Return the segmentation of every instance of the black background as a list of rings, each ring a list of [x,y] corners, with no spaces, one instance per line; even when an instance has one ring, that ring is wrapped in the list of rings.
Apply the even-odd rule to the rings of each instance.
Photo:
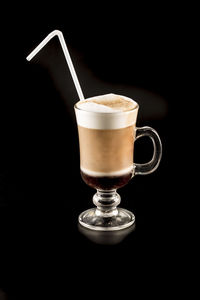
[[[184,30],[175,7],[140,7],[120,5],[112,9],[97,3],[95,8],[78,7],[78,3],[70,8],[63,7],[53,8],[53,13],[40,13],[40,7],[35,6],[22,12],[13,8],[5,11],[7,18],[3,25],[2,40],[2,63],[1,130],[0,209],[1,219],[0,294],[3,299],[46,299],[52,296],[56,299],[66,299],[73,291],[73,298],[80,292],[85,297],[117,295],[119,291],[128,297],[139,292],[141,296],[145,293],[160,299],[171,294],[174,288],[180,293],[178,281],[182,268],[181,244],[182,232],[180,222],[183,203],[176,173],[178,166],[177,161],[182,159],[183,154],[179,150],[179,124],[177,112],[183,100],[180,96],[181,61],[180,40]],[[53,39],[30,63],[25,58],[49,32],[57,28],[63,32],[85,97],[112,92],[128,96],[136,100],[140,106],[137,126],[147,125],[156,129],[161,137],[163,148],[163,156],[159,169],[153,174],[146,176],[137,176],[126,186],[119,191],[122,198],[121,206],[134,212],[136,219],[136,225],[133,231],[125,236],[118,234],[109,237],[99,234],[90,235],[88,231],[81,233],[78,227],[77,220],[79,213],[92,206],[92,196],[95,192],[81,180],[79,169],[79,151],[77,131],[73,106],[79,100],[57,38]],[[137,141],[134,159],[139,162],[147,161],[151,156],[152,146],[148,139]]]

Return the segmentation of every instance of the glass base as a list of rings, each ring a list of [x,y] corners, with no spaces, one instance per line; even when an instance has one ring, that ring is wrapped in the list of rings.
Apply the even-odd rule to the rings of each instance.
[[[120,230],[128,227],[132,225],[135,221],[135,217],[133,213],[125,209],[121,208],[116,208],[112,211],[112,215],[109,216],[108,213],[106,215],[97,208],[93,208],[85,211],[80,214],[79,219],[79,223],[83,226],[90,229],[94,230],[103,231],[111,231]]]
[[[127,228],[125,228],[121,230],[112,230],[108,231],[102,230],[103,231],[97,230],[92,230],[83,226],[82,225],[78,223],[78,228],[79,232],[83,235],[89,240],[96,244],[107,245],[115,245],[120,243],[131,233],[135,230],[135,223]]]

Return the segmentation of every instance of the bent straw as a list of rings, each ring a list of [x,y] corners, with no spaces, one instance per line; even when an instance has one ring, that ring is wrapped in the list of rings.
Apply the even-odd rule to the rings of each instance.
[[[61,31],[57,30],[54,30],[29,54],[26,58],[29,62],[53,37],[57,35],[59,39],[66,61],[70,70],[71,75],[75,85],[80,100],[84,100],[84,98],[79,82],[73,65],[68,49],[64,39],[64,37]]]

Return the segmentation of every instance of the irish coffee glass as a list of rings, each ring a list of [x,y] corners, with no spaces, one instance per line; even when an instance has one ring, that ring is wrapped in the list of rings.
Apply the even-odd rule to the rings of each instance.
[[[107,231],[121,230],[130,226],[135,222],[135,217],[133,213],[123,208],[118,207],[121,201],[121,196],[117,193],[117,189],[125,185],[136,175],[144,175],[149,174],[155,171],[160,163],[162,152],[162,145],[158,133],[152,128],[147,126],[138,128],[135,124],[137,116],[138,106],[128,112],[112,113],[98,113],[90,112],[80,109],[75,104],[75,111],[78,125],[81,165],[81,175],[85,183],[97,190],[93,197],[93,202],[96,207],[86,210],[79,215],[79,223],[83,226],[92,230]],[[152,158],[148,163],[140,164],[133,162],[134,150],[133,146],[135,141],[144,136],[150,137],[153,144],[153,154]],[[111,173],[101,173],[86,170],[85,166],[96,166],[99,162],[99,169],[111,166],[113,169],[112,158],[116,168],[123,162],[123,154],[125,157],[125,162],[131,163],[131,168],[125,168],[122,174],[118,171]],[[120,129],[113,127],[113,124],[124,123],[120,120],[129,120],[128,126],[122,125]],[[95,119],[95,124],[104,124],[100,127],[90,129]],[[109,155],[110,147],[114,147],[114,151]],[[109,130],[104,128],[106,123],[110,125]]]

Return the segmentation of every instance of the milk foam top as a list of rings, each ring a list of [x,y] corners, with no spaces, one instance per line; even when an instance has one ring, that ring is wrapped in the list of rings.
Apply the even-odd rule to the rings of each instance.
[[[107,95],[95,96],[97,97],[88,98],[85,100],[77,102],[75,106],[75,111],[78,125],[84,127],[94,129],[117,129],[127,127],[132,125],[136,123],[137,114],[138,110],[138,104],[130,98],[124,96],[113,94],[105,94]]]

